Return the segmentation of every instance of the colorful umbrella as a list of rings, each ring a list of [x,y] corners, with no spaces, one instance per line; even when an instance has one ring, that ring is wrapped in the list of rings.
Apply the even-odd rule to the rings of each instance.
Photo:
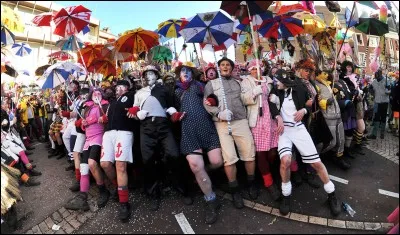
[[[205,50],[212,51],[217,51],[226,50],[231,46],[237,42],[238,33],[232,33],[232,34],[231,38],[226,41],[222,44],[217,46],[213,46],[209,44],[204,43],[200,43],[201,48]]]
[[[39,67],[35,70],[35,75],[38,76],[42,76],[44,73],[51,65],[47,64],[48,65],[44,65]]]
[[[176,38],[180,37],[179,31],[182,23],[182,20],[174,19],[170,19],[166,21],[159,24],[157,32],[165,37],[170,38]]]
[[[59,48],[64,51],[76,51],[83,47],[83,43],[81,39],[79,39],[76,35],[72,35],[72,36],[67,37],[57,41],[55,45]]]
[[[306,11],[301,11],[303,12],[297,12],[291,17],[302,20],[303,27],[304,29],[303,33],[307,33],[311,35],[313,35],[317,33],[325,31],[326,25],[323,19],[322,20],[319,16]]]
[[[267,11],[262,13],[254,15],[252,20],[253,22],[253,26],[261,25],[264,20],[271,19],[273,18],[273,14],[271,11]],[[236,28],[240,30],[240,31],[244,31],[250,33],[251,33],[250,22],[250,21],[249,17],[246,17],[241,20],[237,20],[237,24]]]
[[[7,45],[14,44],[15,42],[15,37],[13,33],[5,26],[2,23],[1,25],[1,46],[5,46]]]
[[[208,43],[217,46],[222,44],[226,41],[231,38],[233,31],[234,22],[231,18],[220,11],[215,12],[200,13],[193,17],[193,19],[180,31],[181,35],[185,38],[186,42],[199,43]]]
[[[73,57],[72,55],[67,52],[63,51],[56,51],[58,52],[51,53],[48,57],[59,60],[64,61],[70,59],[74,58]]]
[[[113,43],[108,43],[107,45],[106,43],[102,49],[101,54],[104,59],[107,59],[111,61],[123,61],[121,62],[137,61],[138,59],[138,54],[133,54],[126,52],[118,52]]]
[[[287,5],[281,6],[280,10],[277,13],[277,15],[282,15],[290,13],[306,11],[310,11],[308,9],[304,8],[301,4],[297,3],[298,4]]]
[[[303,30],[302,21],[298,19],[292,17],[280,15],[278,16],[277,16],[272,19],[265,20],[259,28],[258,32],[262,35],[267,38],[287,38],[292,37],[303,32]]]
[[[92,64],[88,67],[88,71],[90,72],[102,74],[105,78],[106,77],[110,75],[116,76],[116,67],[114,63],[109,60],[96,60],[92,62]]]
[[[221,4],[220,9],[226,11],[229,15],[234,16],[239,16],[237,15],[244,16],[248,16],[247,10],[246,8],[242,9],[241,10],[241,6],[248,6],[250,13],[251,16],[258,14],[260,14],[268,10],[268,7],[274,2],[272,1],[222,1]]]
[[[51,22],[53,19],[58,13],[58,11],[54,11],[56,12],[48,12],[42,13],[38,15],[37,15],[32,19],[32,23],[33,23],[37,26],[51,26]]]
[[[60,68],[59,69],[60,63],[58,63],[53,65],[48,68],[47,69],[42,76],[45,80],[44,85],[43,83],[42,89],[52,88],[51,89],[63,84],[68,78],[70,74],[70,72]]]
[[[171,61],[173,58],[172,51],[168,48],[164,46],[155,46],[150,50],[149,55],[148,55],[151,60],[164,63],[166,61]]]
[[[16,55],[21,57],[29,55],[32,51],[32,50],[28,44],[24,43],[15,43],[17,44],[13,44],[11,48],[12,50],[15,54]]]
[[[115,43],[116,50],[119,52],[125,52],[133,54],[139,54],[144,51],[148,51],[154,46],[158,45],[159,43],[158,38],[159,40],[159,38],[158,34],[152,31],[143,29],[141,28],[136,28],[138,29],[130,30],[126,31]]]
[[[5,25],[9,30],[17,32],[24,32],[25,28],[25,24],[23,21],[21,16],[19,15],[18,11],[14,10],[9,7],[5,6],[2,5],[1,8],[2,12],[1,13],[1,23]]]
[[[75,6],[68,7],[61,9],[53,19],[56,26],[55,31],[54,29],[54,34],[64,37],[78,33],[89,24],[91,15],[91,11],[81,5]]]
[[[101,58],[102,56],[101,52],[104,46],[105,45],[99,44],[88,44],[83,48],[78,51],[81,53],[82,57],[79,57],[78,58],[78,62],[81,63],[82,63],[82,58],[83,58],[85,64],[88,66],[91,64],[93,60]]]
[[[377,19],[373,18],[359,18],[359,24],[355,28],[369,35],[372,35],[381,36],[389,32],[388,25],[388,24],[382,22]]]

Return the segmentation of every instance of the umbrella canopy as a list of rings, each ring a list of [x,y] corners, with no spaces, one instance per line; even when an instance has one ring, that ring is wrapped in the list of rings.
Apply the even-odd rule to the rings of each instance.
[[[63,61],[70,59],[74,58],[73,57],[72,55],[67,52],[63,51],[59,51],[52,53],[47,56],[53,59],[55,59]]]
[[[264,20],[271,19],[273,18],[273,14],[271,11],[267,11],[262,13],[254,15],[252,20],[253,26],[261,25]],[[250,19],[249,17],[245,17],[240,20],[237,20],[238,25],[235,27],[241,31],[244,31],[250,33],[251,33],[250,24]]]
[[[1,25],[1,46],[5,46],[7,45],[14,44],[15,42],[15,37],[13,33],[5,26],[2,23]]]
[[[72,36],[67,37],[57,41],[56,44],[57,47],[64,51],[76,51],[83,47],[83,43],[81,39],[79,39],[76,35],[72,35]]]
[[[222,44],[226,41],[231,38],[233,32],[234,24],[233,20],[222,12],[218,11],[216,12],[200,13],[193,17],[193,19],[180,31],[181,35],[185,38],[186,42],[197,43],[206,43],[211,44],[217,46]]]
[[[106,77],[110,75],[116,76],[116,67],[114,63],[108,60],[96,60],[88,67],[88,71],[90,72],[102,74],[105,78]]]
[[[42,87],[42,89],[44,89],[51,88],[51,89],[63,84],[68,78],[70,74],[70,72],[63,69],[59,68],[60,64],[60,62],[49,67],[44,73],[42,77],[46,80],[45,81]]]
[[[172,52],[168,47],[162,46],[156,46],[152,48],[149,53],[149,58],[151,58],[151,60],[159,62],[171,61],[173,58]]]
[[[306,11],[310,11],[308,9],[304,8],[301,4],[297,3],[298,4],[287,5],[281,6],[281,7],[277,13],[277,15],[282,15],[290,13]]]
[[[365,33],[371,35],[381,36],[389,32],[388,25],[388,24],[382,22],[377,19],[373,18],[359,18],[359,25],[355,28]]]
[[[220,9],[226,11],[229,15],[234,16],[242,15],[243,16],[248,16],[247,9],[248,8],[244,8],[244,12],[241,6],[248,6],[250,13],[251,16],[258,14],[260,14],[268,10],[268,7],[274,2],[272,1],[222,1],[221,4]]]
[[[180,34],[178,33],[182,24],[182,20],[174,19],[170,19],[166,21],[159,24],[157,32],[165,37],[170,38],[176,38],[180,37]]]
[[[53,19],[58,13],[58,11],[54,11],[56,12],[48,12],[42,13],[38,15],[37,15],[32,19],[32,23],[33,23],[37,26],[51,26],[51,22]]]
[[[21,57],[29,55],[32,51],[32,50],[28,44],[24,43],[16,43],[18,44],[13,44],[11,48],[12,50],[15,54],[16,55]]]
[[[99,44],[87,44],[84,48],[80,49],[80,52],[82,56],[81,58],[79,55],[78,60],[79,61],[77,62],[82,63],[82,58],[83,57],[84,62],[88,67],[92,62],[94,60],[102,57],[102,55],[101,53],[104,46],[105,45]]]
[[[3,24],[10,30],[14,32],[24,32],[25,28],[25,24],[22,19],[23,18],[19,15],[18,11],[14,10],[9,7],[1,5],[1,24]]]
[[[280,15],[281,16],[277,16],[272,19],[265,20],[259,28],[258,32],[262,35],[267,38],[287,38],[292,37],[303,32],[302,20],[297,19],[292,17]]]
[[[319,16],[306,11],[301,11],[303,12],[297,12],[291,17],[302,20],[303,27],[304,29],[303,33],[307,33],[311,35],[313,35],[317,33],[325,31],[326,25],[323,19],[322,20]]]
[[[89,24],[91,15],[91,11],[83,6],[79,5],[77,6],[73,6],[64,8],[59,11],[54,17],[54,22],[56,26],[55,31],[54,29],[54,34],[64,37],[78,33]]]
[[[22,84],[28,86],[33,83],[35,82],[35,78],[32,76],[26,75],[22,73],[23,74],[20,74],[16,77],[15,82],[18,84]]]
[[[214,50],[215,51],[227,50],[228,48],[237,42],[238,33],[233,33],[230,39],[229,39],[222,44],[217,46],[213,46],[209,44],[203,43],[200,44],[201,48],[205,50],[212,51]]]
[[[39,67],[35,70],[35,75],[38,76],[42,76],[44,73],[51,65],[47,64],[48,65],[44,65]]]
[[[139,55],[137,54],[133,54],[126,52],[118,52],[117,48],[114,45],[114,43],[106,43],[102,49],[101,54],[104,59],[107,59],[111,61],[123,61],[121,62],[137,61],[139,57]]]
[[[141,28],[136,28],[138,29],[130,30],[126,31],[115,43],[116,50],[119,52],[125,52],[133,54],[139,54],[144,51],[148,51],[154,46],[159,45],[159,40],[158,42],[159,37],[157,33],[152,31],[143,29]]]

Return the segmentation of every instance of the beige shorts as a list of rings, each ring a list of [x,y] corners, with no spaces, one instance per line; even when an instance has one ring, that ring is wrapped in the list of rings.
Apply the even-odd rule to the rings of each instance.
[[[227,122],[215,122],[215,124],[219,137],[221,145],[223,160],[224,158],[224,165],[228,166],[236,163],[239,159],[236,153],[235,144],[237,146],[240,158],[243,161],[255,161],[255,146],[253,137],[247,119],[243,119],[241,120],[236,120],[231,122],[232,134],[233,135],[229,135],[228,130],[228,126]]]

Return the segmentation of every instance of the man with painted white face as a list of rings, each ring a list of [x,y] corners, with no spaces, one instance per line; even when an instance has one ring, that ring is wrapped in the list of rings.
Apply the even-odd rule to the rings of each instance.
[[[328,195],[329,206],[332,214],[336,216],[340,213],[340,206],[335,195],[335,186],[330,180],[326,169],[324,165],[320,160],[319,155],[311,137],[304,125],[305,120],[304,116],[311,110],[305,105],[309,98],[306,88],[290,79],[290,75],[281,68],[274,74],[274,79],[277,80],[277,90],[276,92],[280,102],[278,108],[275,103],[270,103],[270,109],[272,117],[278,121],[278,132],[279,136],[278,147],[278,151],[281,161],[280,168],[280,172],[282,180],[282,189],[283,199],[280,206],[280,214],[287,215],[290,211],[290,200],[292,188],[290,180],[290,169],[293,143],[300,153],[304,163],[309,163],[316,171],[321,180],[324,184],[324,188]]]
[[[254,103],[253,97],[249,98],[245,96],[239,81],[232,77],[232,71],[234,67],[234,62],[227,58],[223,58],[217,62],[221,72],[223,87],[226,98],[227,107],[225,107],[223,100],[222,89],[220,80],[216,79],[208,82],[205,88],[204,95],[204,106],[208,113],[212,115],[220,140],[225,172],[229,181],[229,186],[232,193],[234,206],[239,209],[245,207],[236,178],[236,173],[237,169],[235,164],[239,159],[236,153],[235,143],[238,149],[240,160],[245,161],[245,165],[249,188],[249,195],[252,200],[258,198],[258,190],[254,182],[255,162],[255,147],[254,142],[247,118],[246,110],[245,106]],[[228,121],[230,121],[230,126],[232,130],[231,135],[228,133]]]
[[[101,117],[101,122],[106,123],[104,130],[105,131],[102,142],[103,143],[100,159],[100,164],[109,179],[117,188],[120,205],[119,214],[119,219],[123,222],[128,222],[131,213],[130,210],[128,190],[128,176],[126,171],[128,162],[133,163],[132,144],[133,146],[133,129],[134,125],[128,110],[133,107],[134,95],[132,92],[128,92],[130,85],[128,81],[124,80],[118,80],[116,86],[116,95],[117,99],[112,101],[105,113]]]
[[[132,118],[137,118],[141,120],[140,127],[140,135],[142,157],[144,168],[144,173],[145,187],[151,198],[151,204],[150,209],[154,211],[158,210],[161,202],[160,176],[161,172],[157,171],[156,163],[158,153],[163,152],[166,158],[167,168],[171,169],[172,173],[176,174],[179,170],[175,161],[179,156],[179,151],[172,132],[169,117],[174,122],[182,120],[184,113],[178,112],[173,106],[173,97],[164,85],[156,82],[160,76],[158,69],[152,65],[147,65],[143,71],[144,87],[135,94],[134,106],[129,111],[128,115]]]

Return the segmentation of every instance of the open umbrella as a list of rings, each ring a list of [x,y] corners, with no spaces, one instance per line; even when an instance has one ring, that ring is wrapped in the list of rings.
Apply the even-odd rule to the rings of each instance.
[[[70,59],[74,58],[73,57],[72,55],[67,52],[63,51],[59,51],[52,53],[47,56],[50,57],[50,58],[59,60],[64,61]]]
[[[281,6],[281,7],[277,13],[277,15],[282,15],[290,13],[300,12],[304,11],[308,11],[308,9],[304,8],[301,4],[297,3],[298,4],[287,5]]]
[[[301,11],[303,12],[297,12],[291,17],[296,18],[302,20],[303,27],[304,29],[303,33],[307,33],[311,35],[313,35],[317,33],[325,31],[326,25],[323,19],[322,20],[319,16],[306,11]]]
[[[116,68],[115,64],[112,61],[104,59],[102,60],[97,60],[93,61],[91,65],[88,67],[88,71],[90,72],[97,73],[104,75],[104,77],[106,77],[110,75],[116,76]]]
[[[56,12],[48,12],[42,13],[38,15],[37,15],[32,19],[32,23],[33,23],[37,26],[51,26],[51,22],[53,19],[58,13],[58,11],[54,11]]]
[[[356,28],[364,33],[371,35],[381,36],[389,32],[388,25],[387,23],[383,23],[383,22],[377,19],[373,18],[359,18],[359,23],[356,27]]]
[[[279,15],[279,16],[274,17],[273,19],[269,19],[265,20],[259,28],[258,32],[262,35],[267,38],[287,38],[292,37],[299,34],[303,32],[302,20],[301,20],[288,16]]]
[[[170,19],[166,21],[159,24],[157,32],[165,37],[170,38],[176,38],[180,37],[179,31],[182,23],[182,20],[176,19]]]
[[[8,45],[16,43],[15,42],[15,37],[14,35],[5,25],[1,24],[1,46],[4,46]]]
[[[48,65],[44,65],[39,67],[35,70],[35,75],[38,76],[42,76],[47,69],[48,68],[52,65],[46,64]]]
[[[172,51],[168,48],[164,46],[154,46],[150,51],[148,56],[152,59],[151,60],[159,62],[171,61],[173,58]]]
[[[17,44],[13,44],[11,48],[12,50],[15,54],[16,55],[21,57],[29,55],[32,51],[32,50],[29,45],[30,44],[22,43],[15,43]]]
[[[54,17],[54,22],[56,26],[55,31],[54,29],[54,34],[64,37],[75,34],[79,33],[83,29],[89,24],[91,15],[91,11],[83,6],[79,5],[77,6],[73,6],[64,8],[59,11]]]
[[[80,39],[75,35],[71,35],[73,36],[66,37],[57,41],[55,45],[63,51],[76,51],[83,47],[83,43],[81,39]]]
[[[3,6],[2,4],[1,9],[1,24],[3,24],[10,30],[14,32],[24,32],[25,28],[25,24],[22,19],[22,18],[17,11],[10,8],[11,7]]]
[[[158,38],[159,38],[158,34],[152,31],[143,29],[142,28],[138,28],[136,29],[126,31],[120,38],[119,37],[115,43],[116,50],[119,52],[127,52],[133,54],[140,54],[141,52],[148,51],[154,46],[158,45],[159,43]]]
[[[101,52],[104,46],[105,45],[99,44],[88,44],[83,48],[79,50],[79,51],[82,56],[82,57],[78,57],[78,62],[81,63],[82,63],[82,58],[83,58],[85,64],[88,66],[92,63],[92,61],[96,59],[100,59],[102,56]]]
[[[235,16],[239,15],[248,16],[247,10],[245,8],[243,12],[241,6],[243,6],[247,5],[251,16],[252,15],[260,14],[268,10],[268,7],[274,2],[272,1],[222,1],[221,4],[220,9],[224,10],[225,11],[230,15]],[[245,4],[242,3],[245,2]]]
[[[234,45],[237,41],[238,34],[233,32],[231,38],[226,41],[222,44],[217,46],[213,46],[209,44],[205,43],[200,43],[201,48],[205,50],[212,51],[216,51],[227,50],[230,46]]]
[[[50,89],[52,89],[56,87],[65,83],[65,82],[68,78],[70,74],[70,72],[60,68],[59,69],[60,63],[58,63],[53,65],[48,68],[47,69],[42,76],[45,80],[44,85],[43,83],[42,89],[52,88]]]

